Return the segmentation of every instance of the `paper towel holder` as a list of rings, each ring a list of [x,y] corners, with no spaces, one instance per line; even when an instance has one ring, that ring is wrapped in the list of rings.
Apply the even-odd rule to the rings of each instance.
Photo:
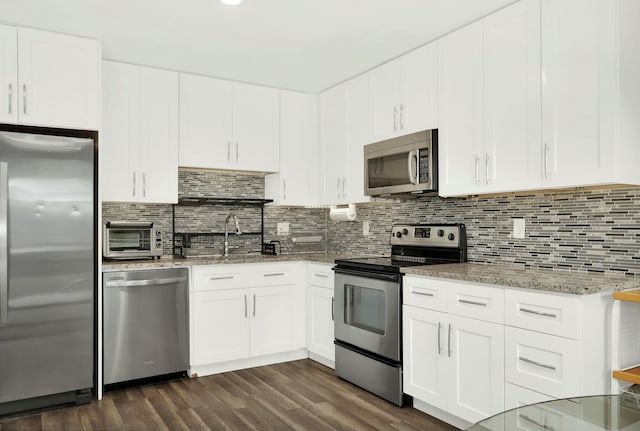
[[[338,221],[354,221],[356,218],[356,205],[351,203],[346,207],[342,207],[338,208],[335,204],[330,206],[329,216],[331,220]]]

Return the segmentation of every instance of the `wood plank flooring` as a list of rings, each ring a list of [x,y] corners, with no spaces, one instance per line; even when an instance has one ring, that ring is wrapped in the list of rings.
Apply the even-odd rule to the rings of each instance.
[[[331,369],[309,360],[291,362],[192,379],[181,379],[107,392],[102,400],[81,406],[63,408],[26,416],[0,418],[0,431],[19,430],[42,431],[73,430],[148,430],[153,431],[172,430],[274,430],[327,431],[346,430],[449,431],[457,429],[412,408],[398,408],[336,377]]]

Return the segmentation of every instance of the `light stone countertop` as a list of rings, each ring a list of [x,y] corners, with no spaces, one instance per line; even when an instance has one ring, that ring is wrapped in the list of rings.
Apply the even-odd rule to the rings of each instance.
[[[418,275],[462,281],[465,281],[511,287],[557,292],[583,295],[634,288],[640,288],[640,277],[630,277],[554,269],[532,269],[514,265],[502,264],[491,264],[466,263],[462,264],[447,264],[427,266],[419,266],[403,268],[404,273],[410,275]]]
[[[562,270],[524,268],[520,266],[504,264],[490,264],[464,263],[462,264],[446,264],[408,267],[402,268],[402,272],[408,275],[417,275],[494,285],[575,294],[580,295],[614,291],[633,288],[640,288],[640,278]],[[187,267],[198,265],[206,265],[302,261],[332,264],[338,259],[366,257],[361,255],[329,253],[315,253],[313,254],[296,254],[264,255],[259,254],[223,256],[180,258],[165,257],[154,260],[137,260],[109,261],[103,262],[102,268],[103,272],[136,269]]]

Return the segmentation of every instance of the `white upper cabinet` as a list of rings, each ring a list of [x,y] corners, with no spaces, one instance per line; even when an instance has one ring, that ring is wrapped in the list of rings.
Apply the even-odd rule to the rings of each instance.
[[[640,90],[638,79],[640,71],[640,54],[636,43],[640,36],[636,22],[640,16],[640,4],[631,0],[542,0],[542,74],[544,169],[543,184],[547,187],[559,187],[589,185],[608,183],[639,183],[640,175],[637,167],[640,162],[639,136]]]
[[[279,90],[276,89],[193,75],[180,74],[180,166],[206,168],[228,169],[273,172],[278,171],[279,121]]]
[[[320,96],[320,125],[322,168],[322,198],[324,204],[342,204],[348,202],[346,198],[347,164],[348,153],[347,148],[346,84],[342,84],[323,92]]]
[[[371,198],[364,195],[364,145],[370,143],[371,132],[370,109],[369,76],[365,74],[346,82],[347,152],[347,173],[344,186],[345,192],[344,199],[351,203],[369,202]]]
[[[0,26],[0,101],[0,121],[19,124],[93,130],[98,130],[100,122],[100,45],[98,41],[36,30],[6,26]]]
[[[318,205],[317,145],[317,96],[310,94],[281,90],[280,95],[280,168],[278,173],[265,176],[265,198],[273,199],[275,204],[284,205]]]
[[[100,139],[101,169],[101,192],[103,201],[171,203],[177,202],[178,190],[178,73],[106,61],[103,64],[103,121]]]
[[[541,188],[540,85],[540,23],[539,0],[523,0],[439,40],[439,170],[439,189],[442,196],[464,195],[532,189]]]
[[[370,90],[371,104],[371,142],[374,142],[427,129],[437,128],[437,93],[438,89],[437,76],[437,52],[436,43],[431,43],[390,62],[378,67],[371,72],[371,86]]]

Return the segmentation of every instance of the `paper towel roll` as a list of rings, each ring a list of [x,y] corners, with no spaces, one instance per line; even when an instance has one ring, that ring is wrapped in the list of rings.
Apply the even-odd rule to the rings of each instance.
[[[338,221],[354,221],[356,218],[356,208],[355,204],[349,204],[347,208],[338,208],[335,206],[331,206],[329,214],[331,220]]]

